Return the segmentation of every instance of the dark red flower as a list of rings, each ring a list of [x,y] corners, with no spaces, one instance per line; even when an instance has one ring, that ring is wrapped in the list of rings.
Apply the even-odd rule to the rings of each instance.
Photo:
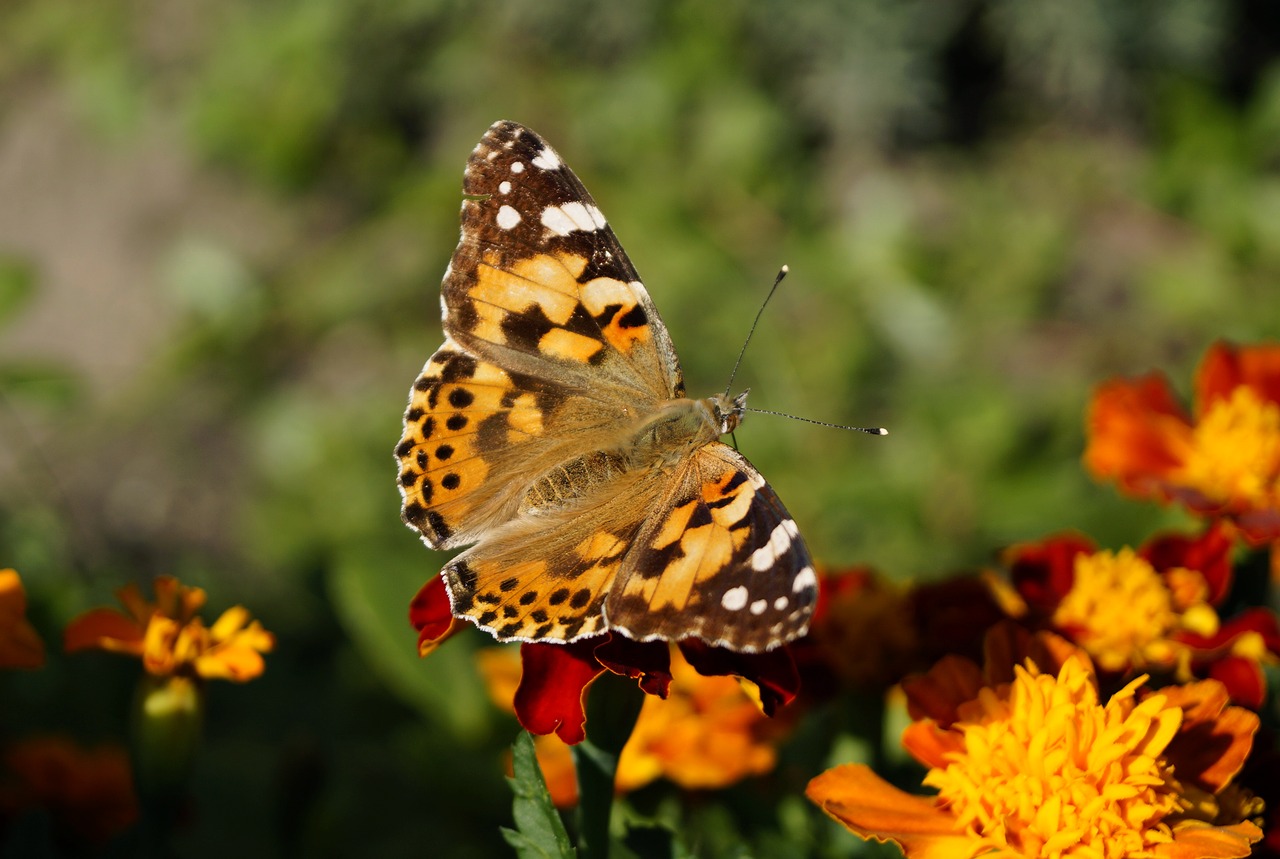
[[[606,670],[636,680],[643,692],[665,698],[671,681],[670,650],[666,641],[637,642],[612,632],[565,644],[531,642],[521,643],[522,674],[515,696],[515,711],[520,724],[534,734],[555,734],[570,745],[581,742],[586,736],[585,698],[592,682]],[[684,656],[699,673],[708,676],[739,676],[757,685],[762,708],[769,716],[795,698],[800,679],[793,659],[785,646],[761,653],[741,653],[710,646],[693,638],[676,643]],[[419,652],[424,655],[457,632],[462,623],[452,616],[444,581],[437,577],[426,583],[411,604],[410,621],[419,632]]]

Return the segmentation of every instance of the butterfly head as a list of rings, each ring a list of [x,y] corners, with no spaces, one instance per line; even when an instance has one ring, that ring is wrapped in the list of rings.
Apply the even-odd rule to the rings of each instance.
[[[749,392],[748,388],[735,397],[731,398],[727,395],[718,395],[710,399],[714,419],[719,426],[719,431],[721,435],[727,434],[734,431],[742,422],[746,409],[746,402]]]

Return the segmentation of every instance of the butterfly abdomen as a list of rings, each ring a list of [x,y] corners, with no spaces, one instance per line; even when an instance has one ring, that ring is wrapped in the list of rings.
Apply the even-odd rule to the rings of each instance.
[[[627,469],[626,457],[619,451],[596,451],[560,464],[536,480],[520,502],[519,513],[537,512],[561,507],[585,496],[598,486],[616,481]]]

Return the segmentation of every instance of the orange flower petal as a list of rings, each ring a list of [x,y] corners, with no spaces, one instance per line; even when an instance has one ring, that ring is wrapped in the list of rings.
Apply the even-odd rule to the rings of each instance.
[[[1134,380],[1113,380],[1098,387],[1090,404],[1087,418],[1088,442],[1083,458],[1088,470],[1098,477],[1114,479],[1131,494],[1164,496],[1162,481],[1180,465],[1191,442],[1192,428],[1188,418],[1176,400],[1165,377],[1157,372]]]
[[[19,668],[37,668],[43,665],[45,658],[44,645],[37,632],[26,619],[26,595],[18,573],[11,569],[0,570],[0,667]]]
[[[1212,345],[1206,353],[1196,374],[1195,385],[1197,413],[1204,414],[1215,402],[1229,397],[1234,389],[1243,385],[1254,389],[1263,399],[1280,403],[1280,345],[1240,347],[1226,342],[1219,342]]]
[[[1248,821],[1227,826],[1214,826],[1196,821],[1189,821],[1174,828],[1174,842],[1155,847],[1152,852],[1162,859],[1242,859],[1252,854],[1253,843],[1261,839],[1263,832],[1255,825]]]
[[[805,794],[826,813],[857,835],[883,843],[891,841],[900,847],[907,859],[967,859],[975,855],[975,849],[987,849],[966,834],[955,832],[955,818],[935,806],[931,799],[906,793],[886,782],[863,764],[846,764],[824,772],[809,782]]]
[[[64,649],[69,653],[89,649],[100,649],[140,656],[143,652],[144,628],[132,619],[113,609],[98,608],[80,615],[68,624],[64,632]]]
[[[1171,705],[1181,707],[1184,712],[1183,726],[1177,740],[1166,752],[1166,756],[1174,765],[1179,778],[1194,781],[1212,792],[1218,792],[1240,772],[1252,748],[1254,736],[1260,726],[1258,715],[1242,707],[1229,706],[1228,690],[1214,679],[1180,686],[1169,686],[1160,691]]]

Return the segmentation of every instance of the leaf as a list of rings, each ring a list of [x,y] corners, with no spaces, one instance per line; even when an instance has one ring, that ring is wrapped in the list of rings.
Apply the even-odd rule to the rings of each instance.
[[[473,661],[474,636],[460,636],[424,659],[418,656],[416,634],[407,620],[410,601],[427,576],[433,575],[437,565],[432,557],[422,564],[416,543],[410,555],[363,544],[340,557],[332,567],[328,585],[335,610],[359,652],[393,691],[433,721],[444,724],[461,742],[475,743],[489,731],[493,713]]]
[[[513,745],[513,766],[514,776],[508,779],[514,793],[513,816],[516,826],[515,830],[503,828],[502,834],[521,859],[576,859],[578,852],[571,844],[562,820],[552,802],[536,758],[533,740],[527,731],[521,731]]]

